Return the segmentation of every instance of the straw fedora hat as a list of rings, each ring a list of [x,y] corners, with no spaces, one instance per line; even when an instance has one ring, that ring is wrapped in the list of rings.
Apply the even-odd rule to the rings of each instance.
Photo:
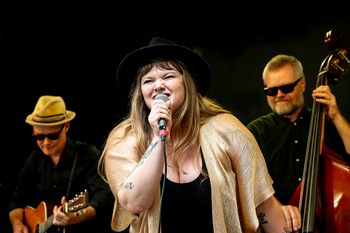
[[[65,101],[59,96],[50,96],[46,95],[40,97],[35,107],[33,112],[26,118],[25,122],[31,125],[52,126],[59,125],[72,120],[75,117],[76,113],[72,111],[66,110]]]
[[[198,90],[202,95],[206,94],[209,88],[211,80],[211,71],[207,62],[197,53],[191,49],[177,44],[171,41],[158,37],[153,37],[148,46],[137,49],[127,55],[120,63],[117,70],[117,83],[123,89],[129,90],[133,84],[139,68],[150,61],[156,59],[169,59],[173,60],[175,59],[180,61],[186,65],[190,73],[196,84]]]

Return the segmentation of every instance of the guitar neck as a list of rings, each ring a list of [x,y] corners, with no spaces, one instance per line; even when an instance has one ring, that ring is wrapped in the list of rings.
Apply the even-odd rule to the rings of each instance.
[[[40,224],[39,223],[38,229],[38,233],[43,233],[47,232],[49,228],[53,225],[53,219],[54,215],[51,215],[47,220]]]

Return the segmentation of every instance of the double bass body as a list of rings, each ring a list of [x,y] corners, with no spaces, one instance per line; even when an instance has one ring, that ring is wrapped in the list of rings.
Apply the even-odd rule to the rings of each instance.
[[[322,105],[314,102],[313,105],[308,138],[302,182],[295,191],[289,203],[298,206],[301,212],[302,218],[302,233],[312,232],[321,233],[350,233],[350,159],[347,159],[346,155],[340,155],[328,148],[323,141],[324,133],[325,111]],[[350,61],[348,55],[350,48],[350,42],[346,41],[344,36],[336,31],[332,30],[326,33],[325,42],[328,47],[333,50],[333,53],[326,57],[321,65],[317,80],[316,87],[322,85],[335,84],[338,80],[339,76],[348,70],[342,65],[350,66]]]

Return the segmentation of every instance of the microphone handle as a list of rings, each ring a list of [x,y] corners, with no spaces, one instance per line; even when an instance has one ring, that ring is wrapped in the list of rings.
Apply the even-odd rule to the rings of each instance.
[[[165,130],[166,128],[166,120],[161,118],[159,121],[159,129],[161,130]]]

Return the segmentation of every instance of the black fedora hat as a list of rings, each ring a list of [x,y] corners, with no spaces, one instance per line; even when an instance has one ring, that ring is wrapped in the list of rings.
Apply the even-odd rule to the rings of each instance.
[[[197,86],[198,91],[203,95],[205,95],[209,88],[211,80],[211,71],[207,62],[197,53],[191,49],[177,44],[171,41],[158,37],[153,37],[150,42],[149,45],[135,50],[127,55],[120,63],[117,70],[117,82],[120,87],[125,90],[124,88],[130,89],[136,77],[139,67],[155,59],[175,59],[180,61],[188,67],[189,71]]]

